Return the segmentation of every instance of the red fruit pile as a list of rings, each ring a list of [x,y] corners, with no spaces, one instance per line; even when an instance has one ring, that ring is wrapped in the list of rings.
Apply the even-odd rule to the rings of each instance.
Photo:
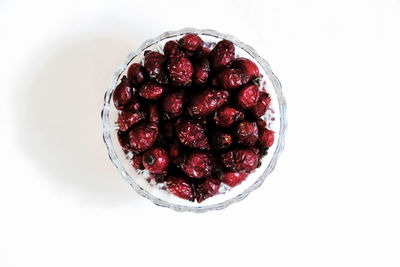
[[[169,191],[180,198],[200,202],[218,193],[221,182],[232,188],[245,180],[249,173],[260,165],[260,160],[274,143],[274,132],[266,128],[266,124],[261,117],[266,113],[271,101],[269,94],[259,89],[259,70],[256,64],[247,58],[235,58],[235,45],[227,40],[222,40],[210,51],[199,36],[192,34],[187,34],[177,41],[170,40],[165,44],[163,53],[148,50],[144,52],[144,65],[133,62],[112,95],[115,106],[119,110],[118,125],[118,139],[125,152],[133,151],[132,166],[138,169],[147,169],[156,182],[165,182]]]

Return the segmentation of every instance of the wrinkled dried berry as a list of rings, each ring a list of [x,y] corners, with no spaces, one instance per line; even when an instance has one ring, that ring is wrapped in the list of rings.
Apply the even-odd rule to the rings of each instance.
[[[128,79],[124,76],[121,80],[121,81],[116,87],[113,93],[113,100],[115,107],[119,110],[125,109],[132,101],[133,96],[133,92],[131,87],[130,87]]]
[[[133,154],[132,162],[132,166],[137,169],[143,169],[142,164],[142,155],[140,154]]]
[[[240,70],[233,68],[225,68],[219,72],[213,81],[213,85],[219,88],[230,90],[236,89],[247,83],[249,79],[247,75],[246,75]]]
[[[181,92],[174,92],[167,94],[164,98],[162,104],[163,109],[166,114],[168,118],[174,118],[179,116],[182,115],[184,106],[184,94]]]
[[[158,132],[158,129],[155,123],[144,123],[133,127],[129,132],[130,143],[130,147],[135,151],[138,152],[142,152],[151,148],[154,144],[156,140]]]
[[[171,193],[180,198],[185,199],[190,201],[194,201],[194,193],[193,188],[191,182],[184,178],[176,176],[168,176],[166,184],[168,189]]]
[[[138,88],[142,85],[145,80],[145,70],[143,66],[141,64],[137,63],[132,63],[128,69],[127,73],[128,79],[130,83],[133,87]]]
[[[182,54],[175,54],[169,56],[168,65],[167,63],[167,68],[169,76],[173,82],[178,83],[184,85],[188,85],[190,84],[192,80],[193,70],[193,66],[191,62],[187,57]]]
[[[239,184],[245,180],[247,178],[248,174],[249,173],[241,172],[224,172],[221,176],[221,181],[231,187],[233,187]]]
[[[140,104],[138,95],[136,95],[134,94],[132,98],[130,103],[128,105],[125,110],[130,111],[140,111],[141,107],[141,102]]]
[[[193,120],[182,120],[184,121],[179,121],[176,126],[176,133],[181,143],[186,146],[193,148],[204,149],[209,150],[210,146],[206,135],[204,127],[202,126],[197,122]]]
[[[255,145],[258,139],[259,134],[258,131],[258,127],[256,122],[242,121],[244,122],[240,122],[237,126],[236,136],[238,143],[244,146],[250,147]]]
[[[212,174],[212,158],[211,154],[197,151],[196,152],[192,152],[188,157],[186,161],[181,167],[182,171],[188,175],[189,177],[196,178],[203,178]]]
[[[151,51],[147,50],[144,54],[145,55],[144,60],[144,66],[150,78],[154,79],[157,82],[161,84],[167,84],[168,82],[168,78],[164,70],[163,66],[165,61],[165,56],[155,51]]]
[[[255,106],[257,103],[259,99],[259,92],[258,88],[254,85],[250,84],[240,89],[237,95],[237,103],[240,108],[245,109],[249,109]]]
[[[169,148],[169,152],[171,163],[175,164],[179,162],[182,150],[181,144],[176,140],[175,140],[170,144]]]
[[[164,55],[167,57],[171,56],[169,55],[174,55],[178,53],[181,53],[181,50],[179,44],[175,41],[171,41],[173,40],[166,42],[164,46]]]
[[[257,66],[254,62],[249,59],[245,58],[236,58],[233,63],[233,66],[240,69],[243,72],[247,75],[249,79],[253,79],[254,78],[259,77],[259,70]]]
[[[139,94],[140,96],[148,100],[155,100],[161,97],[164,91],[165,91],[165,87],[163,85],[152,82],[147,82],[147,83],[143,85],[140,89]]]
[[[246,149],[236,149],[238,150],[229,151],[229,152],[222,155],[222,160],[225,167],[231,170],[236,172],[245,171],[249,172],[255,169],[258,165],[258,157],[252,150]]]
[[[263,116],[266,112],[270,104],[271,99],[269,95],[268,94],[264,92],[260,92],[259,95],[259,99],[256,105],[252,108],[251,107],[251,112],[255,115],[253,116],[259,117]]]
[[[189,112],[191,115],[204,116],[209,115],[213,113],[222,105],[227,101],[229,97],[229,93],[226,91],[221,91],[213,89],[204,89],[193,96],[189,105]]]
[[[131,150],[130,143],[129,134],[128,132],[119,130],[117,133],[118,139],[118,140],[120,144],[124,151],[125,150],[129,151]]]
[[[232,135],[230,133],[224,132],[218,132],[214,134],[212,138],[212,148],[215,150],[223,150],[228,148],[232,145],[233,141]]]
[[[197,202],[200,203],[204,201],[204,200],[217,194],[220,187],[221,181],[211,176],[205,178],[202,182],[196,184],[195,187],[195,194]]]
[[[154,147],[144,153],[142,157],[142,163],[145,168],[151,173],[160,174],[158,173],[163,173],[167,170],[169,163],[169,156],[167,152],[164,148],[160,147]]]
[[[144,120],[144,116],[142,112],[134,112],[128,111],[126,112],[121,112],[118,117],[117,122],[117,124],[119,128],[121,131],[125,131],[129,129],[130,127],[143,120]]]
[[[261,119],[262,118],[258,118],[257,121],[258,128],[261,129],[266,128],[267,125],[265,120]]]
[[[259,143],[261,147],[268,148],[272,146],[274,142],[274,133],[272,130],[266,129],[260,129],[259,138]]]
[[[218,42],[216,46],[212,50],[209,55],[209,59],[212,67],[215,69],[221,69],[225,67],[229,67],[232,63],[234,59],[235,53],[235,48],[233,43],[227,40],[223,40],[219,42]]]
[[[221,127],[225,128],[230,126],[235,122],[244,120],[244,113],[238,110],[233,107],[225,105],[220,108],[216,113],[214,117],[215,123],[220,127]]]
[[[148,121],[158,124],[159,122],[159,114],[158,105],[154,104],[150,104],[148,108],[149,112],[148,119]]]
[[[202,86],[206,84],[208,81],[210,74],[210,65],[208,60],[204,59],[203,60],[196,64],[194,66],[193,83],[198,86]]]
[[[188,33],[190,34],[187,34],[179,40],[179,44],[187,51],[193,52],[193,51],[201,49],[202,45],[203,47],[203,42],[201,38],[197,35],[193,34]]]

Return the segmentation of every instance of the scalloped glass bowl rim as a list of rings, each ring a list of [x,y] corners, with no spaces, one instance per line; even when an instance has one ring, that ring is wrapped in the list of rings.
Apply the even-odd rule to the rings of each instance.
[[[177,211],[203,212],[213,210],[223,209],[232,204],[242,200],[261,185],[269,174],[273,171],[277,161],[284,148],[284,140],[287,128],[286,113],[286,102],[282,92],[281,85],[278,79],[273,73],[270,66],[266,60],[259,56],[257,52],[251,47],[240,41],[235,36],[220,33],[214,30],[206,29],[201,30],[193,28],[186,28],[176,31],[168,31],[163,33],[155,38],[146,41],[136,50],[130,54],[118,70],[114,73],[112,81],[105,94],[105,103],[101,114],[103,126],[103,138],[108,150],[109,157],[120,173],[123,179],[127,181],[134,189],[138,194],[150,200],[156,205],[170,208]],[[232,41],[237,46],[245,51],[257,61],[263,68],[269,77],[273,84],[274,89],[277,96],[280,113],[280,128],[278,142],[272,158],[263,174],[248,188],[238,195],[230,199],[220,203],[207,206],[196,207],[192,207],[173,204],[155,197],[143,189],[138,185],[134,181],[125,170],[116,154],[111,140],[110,131],[109,116],[110,103],[112,93],[121,75],[126,69],[132,60],[144,50],[148,47],[164,39],[183,35],[187,33],[192,33],[200,35],[209,35],[215,37]]]

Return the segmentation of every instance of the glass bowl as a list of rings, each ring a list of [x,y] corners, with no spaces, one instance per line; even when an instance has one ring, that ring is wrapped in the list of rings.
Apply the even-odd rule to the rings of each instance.
[[[137,193],[150,200],[157,205],[170,208],[177,211],[206,212],[205,211],[222,209],[245,198],[250,193],[259,187],[274,168],[284,147],[284,139],[287,127],[286,118],[286,102],[281,89],[281,84],[272,71],[267,61],[260,57],[254,49],[233,36],[224,34],[208,29],[202,30],[191,28],[186,28],[176,31],[169,31],[145,42],[135,51],[131,53],[119,69],[115,72],[111,84],[105,94],[105,103],[102,111],[103,135],[104,141],[107,147],[110,159],[119,171],[123,179],[127,181]],[[263,118],[267,123],[267,127],[275,132],[275,141],[273,146],[269,148],[267,155],[262,158],[260,167],[250,174],[244,182],[232,188],[222,184],[218,194],[200,203],[188,201],[177,197],[166,190],[166,184],[158,184],[153,181],[147,171],[136,170],[131,163],[132,154],[124,152],[119,144],[117,135],[118,127],[116,123],[118,112],[111,101],[113,92],[121,77],[126,74],[127,68],[131,63],[138,63],[143,61],[145,50],[156,50],[160,52],[167,41],[179,39],[187,33],[198,34],[204,41],[205,45],[212,49],[218,41],[225,39],[229,40],[235,44],[236,56],[245,57],[251,59],[258,65],[261,77],[260,86],[264,86],[271,97],[271,106]]]

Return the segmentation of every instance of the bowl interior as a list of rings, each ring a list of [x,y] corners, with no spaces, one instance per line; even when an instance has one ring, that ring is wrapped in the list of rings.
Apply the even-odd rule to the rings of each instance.
[[[259,187],[268,175],[273,169],[280,154],[283,148],[283,144],[286,127],[286,118],[285,116],[286,104],[281,91],[281,87],[278,80],[272,72],[267,62],[259,56],[252,48],[241,42],[232,36],[221,34],[212,30],[200,30],[188,28],[179,31],[167,32],[153,39],[147,41],[137,50],[129,55],[127,59],[114,75],[113,80],[105,95],[105,102],[102,114],[104,133],[104,140],[107,146],[110,158],[120,172],[122,177],[141,195],[149,199],[158,205],[171,208],[180,211],[188,211],[201,212],[210,210],[223,208],[246,197],[249,193]],[[155,50],[163,53],[162,49],[165,43],[170,40],[176,40],[180,38],[185,34],[189,32],[199,34],[207,46],[212,49],[219,40],[226,39],[232,41],[235,45],[236,56],[245,57],[253,60],[259,67],[261,78],[260,87],[264,87],[271,97],[271,104],[269,109],[263,118],[267,123],[267,127],[275,132],[275,141],[273,146],[269,148],[267,155],[262,158],[261,166],[248,176],[246,180],[232,189],[221,183],[220,194],[207,199],[201,203],[191,202],[178,198],[167,191],[165,184],[158,184],[151,180],[148,172],[136,170],[131,164],[132,153],[126,154],[119,145],[117,134],[118,129],[116,122],[118,116],[118,112],[115,108],[111,96],[113,91],[123,75],[126,75],[127,67],[132,63],[143,63],[144,53],[145,50]]]

